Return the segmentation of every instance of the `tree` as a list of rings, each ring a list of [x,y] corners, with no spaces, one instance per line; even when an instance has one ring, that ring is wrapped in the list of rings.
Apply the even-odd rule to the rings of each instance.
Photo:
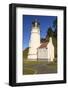
[[[57,37],[57,16],[56,18],[53,22],[54,34],[55,37]]]
[[[47,34],[50,38],[51,37],[53,36],[53,32],[51,27],[49,27],[48,30]]]
[[[57,16],[53,22],[54,33],[53,36],[53,40],[55,51],[55,58],[57,58]]]

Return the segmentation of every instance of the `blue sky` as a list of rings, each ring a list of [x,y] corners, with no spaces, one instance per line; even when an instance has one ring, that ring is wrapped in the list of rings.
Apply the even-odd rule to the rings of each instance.
[[[53,21],[55,20],[56,16],[37,16],[33,15],[35,16],[31,15],[23,15],[22,18],[23,25],[22,26],[23,33],[22,38],[23,36],[23,43],[22,41],[23,46],[22,44],[23,48],[24,49],[28,47],[29,47],[30,31],[31,33],[32,22],[37,19],[38,22],[39,20],[40,26],[40,36],[41,38],[45,38],[47,34],[48,27],[53,27]]]

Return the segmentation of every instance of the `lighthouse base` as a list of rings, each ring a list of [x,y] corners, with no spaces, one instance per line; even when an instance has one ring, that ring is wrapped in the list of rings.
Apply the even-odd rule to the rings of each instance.
[[[37,55],[35,54],[29,54],[28,56],[28,60],[35,61],[37,60]]]

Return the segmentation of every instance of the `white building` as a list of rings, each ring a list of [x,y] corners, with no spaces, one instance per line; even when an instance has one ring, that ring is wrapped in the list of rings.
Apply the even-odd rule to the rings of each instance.
[[[36,60],[37,58],[37,49],[40,45],[40,32],[39,23],[36,21],[35,20],[32,24],[31,37],[30,36],[29,46],[28,59],[31,60]]]
[[[49,41],[50,42],[46,42],[41,44],[40,41],[40,30],[39,23],[36,21],[35,20],[32,24],[31,36],[30,37],[29,46],[28,59],[29,60],[38,60],[36,59],[40,60],[53,61],[54,59],[54,46],[52,42],[52,38],[50,36]]]
[[[39,61],[40,60],[53,61],[54,59],[54,46],[52,42],[52,38],[50,36],[49,41],[49,42],[42,43],[38,49],[38,51],[37,56],[39,57],[37,57]]]

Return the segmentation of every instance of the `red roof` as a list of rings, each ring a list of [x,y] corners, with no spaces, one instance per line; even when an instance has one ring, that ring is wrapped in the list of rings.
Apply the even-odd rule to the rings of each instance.
[[[46,43],[42,43],[39,48],[47,48],[47,46],[48,42],[44,42]]]

